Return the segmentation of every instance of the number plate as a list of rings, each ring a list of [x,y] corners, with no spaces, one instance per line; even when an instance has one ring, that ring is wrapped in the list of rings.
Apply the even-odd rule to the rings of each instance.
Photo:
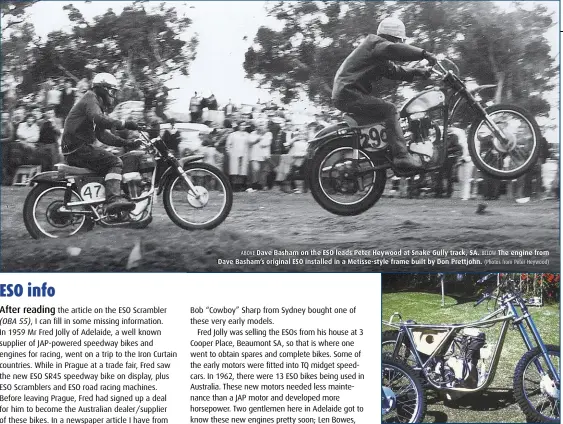
[[[83,186],[80,193],[84,201],[105,201],[105,189],[103,185],[99,183],[95,182],[90,182]]]
[[[362,148],[367,151],[377,151],[385,149],[388,145],[387,140],[387,135],[386,128],[380,124],[361,128],[360,133],[361,131],[360,138]]]

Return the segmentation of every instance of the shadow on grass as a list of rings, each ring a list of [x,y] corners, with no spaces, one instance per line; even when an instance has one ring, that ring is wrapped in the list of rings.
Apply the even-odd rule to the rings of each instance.
[[[434,391],[427,391],[427,400],[428,410],[425,417],[425,422],[434,423],[441,423],[452,422],[456,423],[463,422],[476,422],[469,417],[470,411],[481,412],[489,412],[502,410],[514,404],[513,390],[504,388],[486,389],[486,391],[464,396],[458,399],[448,401],[441,395]],[[442,406],[448,408],[448,411],[435,410],[435,406],[439,408]]]
[[[472,395],[468,395],[453,401],[444,401],[444,405],[452,409],[479,411],[494,411],[507,408],[509,406],[515,403],[512,389],[502,389],[504,388],[492,389],[488,388],[486,391],[477,393]]]

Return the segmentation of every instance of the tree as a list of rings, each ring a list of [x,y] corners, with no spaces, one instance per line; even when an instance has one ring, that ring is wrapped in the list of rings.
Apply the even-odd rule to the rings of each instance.
[[[285,104],[296,98],[304,91],[310,99],[322,104],[329,104],[334,76],[339,66],[363,36],[373,31],[374,23],[373,16],[384,16],[392,12],[394,6],[381,2],[351,3],[343,4],[339,2],[279,2],[270,9],[269,14],[285,24],[279,32],[266,27],[259,28],[253,44],[245,54],[244,67],[248,77],[256,80],[263,86],[280,92]],[[391,93],[390,88],[396,87],[396,82],[391,82],[385,89],[386,93]]]
[[[25,22],[25,14],[27,8],[35,3],[40,0],[36,0],[32,1],[4,1],[0,2],[0,13],[3,38],[6,30],[14,26]]]
[[[278,3],[270,9],[269,14],[283,22],[283,28],[278,31],[263,26],[258,30],[253,45],[246,53],[244,65],[248,77],[254,79],[264,86],[281,92],[285,101],[289,102],[304,90],[309,98],[322,104],[328,104],[334,76],[338,67],[365,34],[375,32],[378,20],[391,14],[398,14],[407,24],[407,31],[413,44],[434,52],[444,53],[456,62],[464,77],[470,77],[480,84],[498,84],[494,97],[497,102],[504,101],[523,105],[536,115],[548,114],[550,107],[541,94],[552,89],[559,71],[550,55],[550,47],[544,32],[555,23],[544,6],[513,2],[502,8],[492,2],[425,1],[421,2],[316,2]],[[378,95],[396,103],[399,99],[397,95],[397,83],[389,82],[378,87]],[[420,89],[429,83],[422,82],[414,86]]]
[[[134,2],[131,6],[127,7],[118,15],[110,8],[102,15],[94,17],[93,22],[87,22],[79,10],[71,4],[64,6],[70,20],[74,25],[71,33],[57,31],[49,34],[45,43],[38,49],[36,59],[27,75],[25,87],[28,91],[47,78],[61,75],[61,67],[80,78],[90,78],[94,72],[111,72],[119,77],[124,88],[135,87],[138,91],[144,87],[159,88],[177,72],[187,76],[189,69],[189,65],[195,57],[197,42],[195,37],[187,41],[180,39],[180,35],[191,25],[191,19],[180,16],[174,7],[165,7],[164,3],[153,9],[147,10],[142,2]]]
[[[510,8],[501,8],[493,2],[455,2],[441,1],[408,3],[403,10],[403,17],[406,22],[415,22],[416,26],[413,32],[413,43],[431,51],[444,53],[453,59],[460,68],[462,75],[472,77],[478,84],[498,84],[493,98],[496,103],[506,102],[518,104],[525,107],[535,115],[546,115],[550,108],[548,102],[542,97],[542,93],[554,89],[554,83],[559,71],[550,55],[550,46],[545,37],[546,30],[553,25],[554,21],[544,6],[538,5],[530,6],[515,2],[510,4]]]

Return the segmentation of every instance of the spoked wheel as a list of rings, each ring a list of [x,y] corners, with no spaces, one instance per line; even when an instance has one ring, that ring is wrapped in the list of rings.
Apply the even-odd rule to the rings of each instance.
[[[517,365],[514,377],[514,394],[517,401],[528,421],[533,422],[556,423],[560,422],[560,384],[556,382],[539,347],[536,347],[524,355]],[[547,344],[546,349],[560,379],[560,347]]]
[[[315,200],[325,209],[334,214],[347,216],[361,214],[373,206],[380,198],[385,188],[386,174],[385,170],[364,172],[375,164],[365,152],[360,151],[359,161],[353,161],[353,149],[349,140],[334,140],[321,147],[315,154],[311,161],[309,174],[311,191]]]
[[[399,332],[395,330],[390,330],[388,331],[384,331],[381,337],[381,352],[384,358],[391,358],[395,350],[395,346],[397,343],[397,337],[399,336]],[[393,359],[403,362],[413,368],[417,367],[416,359],[412,350],[403,340],[402,344],[399,348],[399,352],[398,356]]]
[[[426,404],[425,395],[422,386],[415,373],[409,366],[401,362],[384,357],[382,363],[382,423],[417,423],[423,420],[426,410]]]
[[[30,235],[35,239],[44,238],[63,238],[72,236],[79,232],[83,227],[86,221],[85,215],[68,213],[60,210],[64,204],[65,187],[55,186],[41,184],[34,187],[28,195],[24,203],[23,216],[25,225]],[[81,200],[78,194],[73,192],[71,198],[71,202],[76,202]]]
[[[164,192],[164,207],[171,220],[177,225],[184,229],[190,230],[203,229],[211,229],[217,226],[225,220],[231,210],[233,198],[232,188],[226,177],[219,169],[204,163],[192,163],[184,166],[187,176],[195,186],[195,193],[192,192],[182,176],[173,177],[167,182]]]
[[[540,143],[541,133],[535,120],[526,110],[510,105],[495,105],[486,110],[489,117],[500,128],[507,140],[503,141],[496,137],[484,119],[474,122],[470,130],[468,141],[470,154],[477,168],[493,177],[503,179],[513,179],[522,176],[537,162],[540,151]]]

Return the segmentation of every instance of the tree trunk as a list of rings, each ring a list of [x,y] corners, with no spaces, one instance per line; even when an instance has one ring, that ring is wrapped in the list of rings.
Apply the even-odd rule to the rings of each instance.
[[[498,72],[496,73],[495,73],[497,81],[497,86],[495,94],[495,104],[497,104],[501,103],[504,84],[505,82],[505,76],[506,78],[505,72]]]
[[[501,71],[497,65],[494,54],[494,48],[491,42],[489,42],[488,47],[488,56],[490,64],[496,79],[497,85],[494,102],[495,101],[496,104],[500,103],[502,98],[503,89],[505,78],[505,72]]]

